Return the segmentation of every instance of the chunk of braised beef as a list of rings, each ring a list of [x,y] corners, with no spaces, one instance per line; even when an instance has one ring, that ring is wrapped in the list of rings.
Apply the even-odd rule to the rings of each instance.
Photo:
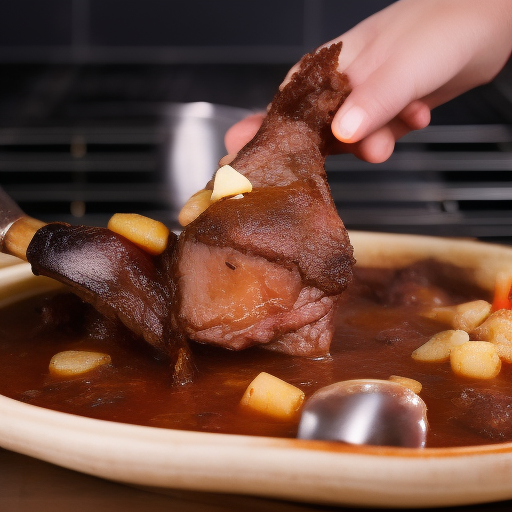
[[[449,303],[448,294],[439,287],[434,284],[428,273],[424,273],[421,268],[423,265],[416,264],[397,271],[394,278],[390,283],[383,291],[382,299],[384,303],[394,306],[405,306],[419,304],[427,306],[440,306]]]
[[[352,293],[357,296],[363,297],[376,302],[381,302],[381,301],[386,289],[395,277],[395,269],[386,269],[362,267],[354,266],[354,278],[349,287],[349,293]]]
[[[462,268],[432,259],[427,259],[412,264],[402,269],[396,271],[394,277],[384,291],[382,298],[384,303],[392,305],[407,305],[420,304],[435,307],[460,302],[469,298],[480,299],[485,296],[483,290],[473,283],[472,279],[468,278],[469,269]]]
[[[492,389],[481,390],[472,388],[465,388],[458,397],[451,400],[459,412],[454,416],[453,421],[457,424],[487,439],[495,441],[507,441],[512,440],[512,396],[504,392]]]

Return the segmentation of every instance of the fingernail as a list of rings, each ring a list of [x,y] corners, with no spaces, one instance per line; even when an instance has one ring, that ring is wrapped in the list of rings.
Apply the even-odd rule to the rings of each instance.
[[[365,112],[361,107],[354,106],[347,111],[341,118],[337,123],[335,127],[335,134],[337,138],[343,141],[349,141],[354,135],[359,128],[365,117]]]
[[[237,153],[231,153],[226,155],[219,160],[218,165],[220,167],[224,165],[230,164],[236,157],[237,155]]]

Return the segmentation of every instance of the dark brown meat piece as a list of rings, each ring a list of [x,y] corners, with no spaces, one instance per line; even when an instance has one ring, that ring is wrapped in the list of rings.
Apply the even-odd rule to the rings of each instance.
[[[479,390],[471,388],[466,388],[459,396],[452,401],[459,411],[451,421],[490,440],[503,442],[512,440],[512,396],[496,390]]]
[[[253,191],[240,199],[223,199],[213,204],[183,231],[178,242],[180,319],[191,339],[237,349],[260,343],[289,354],[318,355],[328,351],[332,333],[332,315],[338,297],[351,279],[354,260],[348,235],[331,198],[324,168],[325,158],[334,139],[330,127],[333,116],[349,93],[348,79],[337,71],[341,43],[304,57],[299,70],[284,89],[277,94],[258,133],[238,154],[230,165],[251,180]],[[198,277],[197,268],[207,269]]]
[[[37,230],[27,250],[27,259],[31,263],[34,274],[48,276],[70,286],[75,294],[92,305],[103,315],[113,321],[119,321],[158,350],[170,356],[176,381],[185,382],[191,378],[192,370],[189,349],[182,330],[178,327],[172,306],[176,292],[172,268],[175,263],[176,237],[172,235],[166,251],[157,258],[151,256],[123,237],[107,229],[54,223]]]

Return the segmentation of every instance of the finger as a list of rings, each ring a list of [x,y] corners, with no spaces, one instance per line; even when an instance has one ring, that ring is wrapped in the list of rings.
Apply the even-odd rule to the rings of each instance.
[[[381,163],[387,160],[393,152],[396,140],[392,129],[387,125],[374,132],[354,145],[353,152],[356,157],[370,163]]]
[[[393,152],[396,141],[411,131],[424,128],[430,123],[430,110],[426,104],[420,101],[415,101],[405,107],[398,116],[382,127],[376,130],[361,140],[354,143],[347,143],[339,142],[330,148],[330,154],[341,153],[351,153],[360,159],[372,163],[381,163],[387,160]]]
[[[431,119],[431,109],[427,102],[423,100],[416,100],[407,105],[397,117],[411,130],[419,130],[429,126]]]
[[[329,155],[351,153],[359,159],[371,163],[382,163],[390,157],[394,149],[395,141],[396,140],[392,131],[388,126],[385,126],[360,141],[352,143],[346,143],[336,140],[329,149]]]
[[[335,115],[332,124],[332,131],[337,139],[344,142],[357,142],[389,123],[396,118],[405,123],[409,128],[414,130],[423,128],[430,123],[430,107],[426,101],[414,98],[414,93],[406,90],[401,94],[398,87],[384,84],[378,86],[372,80],[355,88],[344,104]],[[390,94],[389,89],[394,89]]]
[[[261,125],[264,117],[264,113],[257,113],[247,117],[234,125],[230,128],[227,131],[224,138],[225,145],[228,153],[236,153],[248,142],[253,138]]]

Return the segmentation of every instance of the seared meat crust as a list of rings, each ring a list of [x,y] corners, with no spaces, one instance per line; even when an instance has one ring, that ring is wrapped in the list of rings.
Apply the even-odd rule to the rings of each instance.
[[[303,57],[300,68],[283,90],[277,93],[272,102],[266,117],[258,133],[238,154],[230,165],[250,180],[254,188],[243,200],[223,200],[213,204],[207,211],[186,228],[180,239],[180,245],[186,240],[197,241],[218,246],[229,246],[290,266],[297,265],[305,282],[331,295],[342,293],[351,278],[351,270],[354,263],[352,248],[345,228],[335,209],[327,182],[324,168],[325,158],[334,138],[330,127],[334,114],[348,96],[350,90],[347,77],[337,71],[341,42]]]
[[[195,222],[186,229],[180,239],[180,245],[185,241],[201,242],[213,246],[234,248],[242,252],[260,256],[269,261],[281,264],[289,268],[298,268],[305,284],[317,287],[327,294],[332,295],[341,293],[346,287],[351,278],[353,261],[352,250],[347,233],[334,208],[324,202],[317,187],[309,187],[302,182],[297,181],[287,186],[262,188],[255,190],[240,200],[226,200],[215,203]]]

